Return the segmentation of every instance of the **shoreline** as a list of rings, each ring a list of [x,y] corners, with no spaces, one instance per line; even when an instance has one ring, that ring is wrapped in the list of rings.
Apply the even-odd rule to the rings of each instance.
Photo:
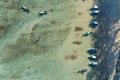
[[[120,28],[119,23],[120,25],[119,19],[120,21],[119,8],[120,8],[119,3],[120,5],[119,1],[116,0],[112,1],[113,0],[108,1],[100,0],[102,1],[98,1],[98,5],[100,5],[100,9],[101,13],[99,18],[98,16],[98,18],[101,24],[98,27],[98,29],[96,33],[97,35],[97,40],[95,46],[98,47],[99,51],[99,53],[97,54],[99,57],[100,64],[98,68],[97,69],[96,74],[97,72],[96,76],[99,77],[95,79],[100,80],[114,80],[115,73],[116,71],[115,72],[116,68],[116,65],[117,61],[120,48],[120,44],[119,41],[120,39],[118,35],[120,35],[119,31],[116,30]]]

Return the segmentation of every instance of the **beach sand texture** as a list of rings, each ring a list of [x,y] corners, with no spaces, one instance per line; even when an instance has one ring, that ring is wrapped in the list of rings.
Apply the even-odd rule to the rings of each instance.
[[[10,29],[7,29],[5,33],[4,28],[3,30],[0,41],[0,80],[88,80],[90,79],[89,75],[87,78],[87,73],[83,74],[79,74],[76,72],[82,68],[87,68],[88,72],[92,69],[87,65],[91,62],[88,59],[89,54],[86,52],[88,48],[90,48],[94,46],[93,41],[91,41],[91,36],[86,37],[82,37],[82,34],[87,31],[95,31],[89,27],[89,22],[92,18],[90,14],[89,8],[93,5],[93,1],[91,0],[86,0],[85,2],[81,0],[23,0],[17,1],[19,0],[14,0],[13,2],[9,3],[9,0],[8,2],[0,1],[3,4],[9,4],[18,3],[18,4],[15,9],[15,13],[12,10],[9,14],[9,8],[7,15],[9,15],[13,16],[9,19],[13,19],[15,23],[11,25]],[[30,8],[30,13],[28,14],[24,12],[19,9],[20,6],[26,6]],[[39,12],[44,10],[48,10],[48,14],[42,17],[37,16]],[[40,36],[41,36],[40,40],[38,43],[34,44],[36,39]],[[15,14],[17,15],[12,15],[12,12]],[[9,24],[11,23],[6,23]]]

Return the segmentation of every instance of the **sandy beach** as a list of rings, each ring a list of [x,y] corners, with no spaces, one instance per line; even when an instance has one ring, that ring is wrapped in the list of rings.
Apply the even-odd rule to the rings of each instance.
[[[86,52],[88,48],[94,47],[94,40],[92,40],[92,36],[84,37],[82,37],[83,33],[86,32],[94,32],[95,30],[96,29],[92,29],[89,25],[90,20],[93,18],[90,14],[90,10],[88,10],[92,7],[93,3],[93,0],[84,0],[86,1],[78,0],[46,0],[22,0],[18,1],[16,0],[12,2],[17,3],[19,3],[15,9],[16,13],[20,15],[18,15],[14,16],[16,21],[7,31],[6,33],[4,30],[5,34],[5,35],[1,32],[2,33],[0,41],[0,80],[91,80],[91,75],[90,77],[87,73],[92,69],[87,65],[91,62],[88,58],[89,54]],[[24,5],[30,7],[30,13],[28,14],[20,10],[19,7]],[[39,12],[44,10],[48,10],[48,14],[42,17],[37,16]],[[88,72],[84,74],[77,73],[77,71],[81,69],[81,68],[85,68],[89,71]],[[37,44],[34,44],[36,39],[40,36],[41,37]],[[6,4],[10,2],[9,1],[4,3],[6,3]],[[4,2],[5,1],[0,1],[0,2]],[[19,16],[19,18],[16,17]]]

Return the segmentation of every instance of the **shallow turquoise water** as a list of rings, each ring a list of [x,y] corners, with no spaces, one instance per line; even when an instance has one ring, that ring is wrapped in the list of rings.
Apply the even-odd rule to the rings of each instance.
[[[59,60],[59,56],[55,56],[57,55],[57,50],[63,43],[69,33],[71,28],[70,25],[72,21],[71,21],[74,16],[74,3],[73,5],[70,1],[58,0],[21,0],[19,6],[23,6],[24,5],[30,8],[31,9],[30,14],[22,13],[18,16],[21,16],[21,20],[16,24],[8,31],[7,35],[1,38],[1,42],[0,49],[1,47],[0,56],[0,65],[2,70],[0,76],[2,80],[8,80],[12,79],[21,80],[66,80],[67,76],[68,78],[70,80],[72,80],[72,78],[68,77],[69,74],[64,74],[63,68],[64,69],[63,63]],[[38,26],[32,31],[31,32],[34,36],[33,40],[34,39],[38,36],[36,35],[42,34],[43,38],[42,39],[35,47],[30,39],[30,33],[24,32],[21,33],[21,36],[17,36],[19,37],[17,38],[13,36],[28,22],[36,20],[36,18],[39,22],[37,24]],[[36,15],[40,12],[39,11],[45,10],[49,11],[49,9],[53,9],[53,12],[48,12],[48,15],[44,16],[40,18]],[[51,24],[50,22],[55,20],[55,24]],[[16,38],[16,41],[12,41],[14,40],[11,38]]]

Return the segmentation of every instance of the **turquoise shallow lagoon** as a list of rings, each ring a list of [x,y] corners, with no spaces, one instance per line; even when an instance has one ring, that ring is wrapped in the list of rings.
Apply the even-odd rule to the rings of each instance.
[[[81,38],[82,34],[86,31],[93,31],[89,26],[89,22],[92,17],[89,14],[89,9],[92,5],[92,1],[88,1],[84,2],[77,0],[19,0],[10,1],[2,0],[0,4],[5,4],[9,5],[16,4],[15,6],[2,7],[2,9],[8,10],[7,17],[3,17],[3,19],[12,19],[15,21],[11,22],[11,27],[6,31],[5,35],[3,35],[3,33],[0,39],[0,80],[79,80],[85,80],[87,74],[84,75],[75,73],[79,70],[84,67],[88,69],[88,72],[90,69],[88,65],[90,61],[86,58],[89,56],[86,52],[86,49],[93,46],[92,44],[91,37],[85,38]],[[25,6],[30,8],[30,13],[23,12],[23,11],[19,9],[21,6]],[[39,12],[43,11],[44,10],[48,11],[48,14],[44,16],[40,17],[38,15]],[[36,45],[35,43],[36,39],[40,36],[40,41],[38,41]],[[73,44],[75,40],[81,44]],[[75,31],[76,27],[79,27],[78,31]],[[0,25],[1,27],[3,23],[4,25],[3,21]],[[9,9],[9,7],[12,7],[12,9]],[[10,23],[6,23],[6,24],[10,24]],[[11,13],[10,15],[9,10]],[[8,17],[11,16],[10,18]]]

